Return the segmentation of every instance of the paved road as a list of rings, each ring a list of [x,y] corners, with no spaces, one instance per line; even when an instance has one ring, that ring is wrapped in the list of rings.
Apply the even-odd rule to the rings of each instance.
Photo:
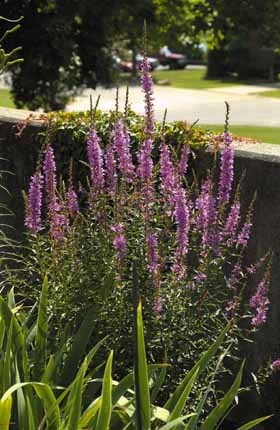
[[[209,90],[192,90],[171,88],[167,86],[155,86],[155,108],[156,118],[161,120],[166,107],[168,110],[168,121],[185,120],[191,123],[198,119],[200,123],[219,124],[224,123],[225,104],[225,100],[229,102],[231,107],[231,111],[230,124],[236,124],[280,127],[280,99],[256,96],[252,93],[264,91],[271,89],[270,87],[238,86],[223,88],[217,88]],[[101,109],[107,110],[114,109],[114,105],[115,89],[98,89],[95,91],[87,88],[82,95],[69,104],[67,110],[71,111],[80,110],[85,110],[89,108],[89,95],[92,94],[95,98],[99,93],[101,96],[100,105]],[[143,96],[139,87],[132,87],[130,90],[130,100],[132,108],[138,113],[143,113]],[[125,88],[120,88],[120,102],[124,104]]]

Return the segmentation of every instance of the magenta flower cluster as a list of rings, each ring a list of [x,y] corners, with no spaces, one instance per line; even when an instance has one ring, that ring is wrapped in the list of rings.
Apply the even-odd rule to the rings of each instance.
[[[128,180],[132,180],[134,172],[134,166],[132,163],[130,149],[130,140],[129,133],[127,127],[123,123],[120,118],[117,118],[114,128],[114,146],[119,162],[119,169],[124,178]]]
[[[97,134],[95,128],[91,125],[89,132],[87,145],[88,159],[90,167],[91,174],[91,178],[92,190],[94,195],[101,191],[104,185],[104,180],[103,163],[102,152],[100,144],[100,139]]]
[[[238,287],[247,274],[256,272],[256,267],[252,266],[242,272],[242,262],[239,257],[250,238],[252,225],[252,214],[250,210],[244,223],[240,227],[241,211],[239,194],[232,198],[234,158],[231,135],[226,131],[223,136],[224,146],[221,154],[218,187],[213,183],[215,175],[209,174],[195,189],[188,186],[186,179],[190,154],[190,147],[185,143],[178,158],[164,138],[157,149],[154,142],[155,128],[153,98],[153,85],[149,70],[148,60],[145,58],[141,67],[141,84],[145,102],[145,122],[143,137],[135,155],[132,156],[127,118],[118,113],[110,132],[110,137],[103,154],[101,140],[92,122],[89,128],[87,143],[87,152],[90,176],[90,189],[88,193],[83,190],[83,199],[87,193],[89,208],[89,216],[93,217],[97,229],[100,225],[104,226],[103,236],[107,234],[116,263],[117,273],[127,273],[123,269],[130,264],[129,251],[131,246],[140,247],[145,263],[146,275],[154,289],[154,309],[157,315],[164,310],[164,302],[161,296],[162,285],[167,276],[176,284],[180,283],[190,289],[201,289],[208,284],[208,272],[223,261],[226,268],[222,275],[228,291],[230,308],[235,309],[238,303]],[[70,179],[67,192],[63,191],[59,194],[57,189],[56,168],[53,148],[49,145],[45,151],[43,167],[49,229],[52,238],[56,241],[66,238],[74,219],[80,211],[77,194]],[[38,170],[31,179],[25,225],[34,233],[38,233],[42,227],[41,217],[43,178]],[[265,322],[269,303],[267,295],[268,277],[258,285],[257,293],[250,299],[250,305],[255,314],[252,323],[256,328]],[[159,148],[159,160],[156,165],[154,156]],[[230,255],[232,263],[228,264],[224,255]],[[166,243],[161,243],[161,237],[165,237]]]
[[[231,136],[229,132],[224,132],[224,148],[221,155],[221,165],[219,182],[218,197],[218,201],[220,206],[221,206],[229,201],[233,180],[233,174],[234,154],[232,146],[232,140]]]
[[[258,286],[257,290],[255,294],[250,300],[250,304],[251,308],[253,308],[255,312],[255,316],[252,321],[252,325],[256,327],[260,326],[266,322],[269,303],[269,300],[267,294],[267,277],[265,276],[261,281]]]
[[[34,233],[38,233],[41,229],[41,217],[42,195],[43,177],[40,171],[36,171],[33,177],[31,178],[29,191],[28,198],[27,212],[25,220],[25,226],[29,229]]]
[[[49,144],[45,151],[43,165],[44,176],[38,171],[36,171],[30,182],[30,187],[28,197],[27,213],[26,214],[25,223],[26,227],[34,233],[38,233],[42,227],[42,205],[43,201],[42,197],[43,191],[43,184],[45,189],[47,207],[47,211],[51,237],[56,241],[61,241],[65,236],[69,227],[69,216],[73,218],[76,216],[79,210],[77,194],[76,193],[72,186],[70,186],[66,194],[65,202],[60,202],[57,192],[56,171],[56,166],[53,149]]]

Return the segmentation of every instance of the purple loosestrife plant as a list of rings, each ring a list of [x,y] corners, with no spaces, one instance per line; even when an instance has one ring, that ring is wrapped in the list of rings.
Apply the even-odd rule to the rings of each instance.
[[[163,196],[165,202],[169,204],[172,209],[174,204],[174,200],[173,195],[178,182],[178,178],[176,174],[174,166],[171,159],[169,147],[166,143],[162,143],[160,150],[160,170],[161,188]]]
[[[141,86],[145,99],[145,136],[144,141],[138,153],[138,174],[142,182],[146,202],[151,204],[153,197],[153,186],[152,182],[153,176],[153,162],[152,158],[153,142],[153,138],[155,126],[154,121],[153,98],[153,82],[149,72],[150,68],[148,60],[145,56],[141,65]]]
[[[213,196],[212,191],[213,185],[211,179],[207,179],[203,184],[201,188],[201,191],[196,201],[195,206],[198,211],[196,219],[196,225],[198,229],[201,229],[202,233],[202,243],[204,248],[207,247],[212,248],[217,256],[219,252],[219,233],[216,225],[217,221],[217,217],[216,198]]]
[[[232,246],[234,242],[234,240],[236,236],[236,232],[240,219],[240,201],[238,200],[232,204],[229,214],[227,218],[226,223],[224,229],[221,233],[221,239],[225,237],[227,238],[227,243],[226,241],[227,246]]]
[[[145,129],[146,136],[149,137],[153,136],[155,125],[154,117],[153,96],[153,82],[152,78],[150,74],[150,65],[147,57],[145,56],[140,67],[141,73],[141,87],[144,94],[145,102],[145,116],[146,120]]]
[[[66,195],[67,205],[68,210],[71,217],[73,218],[78,214],[79,210],[78,198],[76,193],[72,185],[71,185],[68,190]]]
[[[173,272],[177,275],[178,279],[182,279],[184,277],[186,268],[184,258],[188,251],[188,245],[189,239],[188,237],[190,224],[189,215],[189,210],[186,199],[186,194],[184,188],[180,186],[175,195],[175,207],[174,216],[177,227],[176,235],[177,239],[177,246],[175,254],[175,262],[172,268]]]
[[[96,303],[98,311],[94,317],[100,337],[110,332],[114,348],[124,351],[117,370],[121,373],[123,364],[128,365],[126,338],[131,321],[132,260],[139,260],[139,293],[144,299],[145,318],[149,323],[151,348],[149,352],[154,360],[162,360],[161,342],[166,343],[168,352],[176,368],[174,372],[183,376],[186,368],[192,365],[197,351],[178,351],[177,345],[185,345],[187,334],[190,340],[201,338],[202,348],[208,346],[227,319],[233,318],[236,331],[241,318],[253,315],[254,328],[265,320],[268,307],[267,291],[268,283],[267,279],[264,294],[261,284],[251,302],[251,306],[244,302],[244,292],[248,278],[263,269],[251,264],[250,271],[245,267],[243,257],[251,229],[251,210],[244,226],[240,227],[240,207],[239,194],[232,192],[233,168],[233,154],[230,135],[224,134],[225,145],[220,161],[220,178],[217,191],[214,183],[215,171],[193,182],[185,180],[190,152],[185,142],[180,155],[167,141],[166,136],[154,141],[153,90],[146,59],[142,67],[142,88],[145,95],[146,115],[142,141],[136,142],[137,136],[133,134],[133,158],[130,153],[129,116],[123,120],[121,114],[114,117],[116,122],[101,131],[104,142],[104,166],[97,121],[96,130],[91,126],[87,143],[89,167],[90,186],[88,191],[84,178],[80,186],[80,214],[72,224],[66,216],[78,210],[75,196],[66,194],[66,202],[62,201],[66,191],[56,189],[56,170],[52,148],[48,147],[44,164],[44,168],[50,229],[50,235],[44,234],[46,248],[55,254],[54,262],[47,256],[47,265],[54,264],[50,271],[50,293],[51,308],[55,319],[63,326],[68,315],[72,312],[71,325],[81,320],[89,306]],[[56,241],[65,240],[56,248],[50,237]],[[238,345],[238,336],[228,334],[234,338],[233,344]],[[64,299],[57,300],[59,293]]]
[[[254,296],[252,296],[250,300],[250,304],[251,308],[255,310],[255,315],[253,319],[252,320],[252,324],[254,327],[258,327],[262,325],[266,322],[269,303],[269,300],[267,295],[268,283],[268,278],[267,273],[264,278],[261,280],[259,284],[256,292]]]
[[[87,144],[88,161],[90,166],[92,191],[93,195],[97,194],[103,190],[104,183],[103,160],[102,155],[102,151],[100,145],[100,139],[98,136],[94,127],[90,126]]]
[[[108,143],[105,153],[105,157],[106,179],[106,188],[108,193],[112,198],[116,195],[117,187],[117,177],[116,162],[115,158],[114,149],[112,143]]]
[[[279,371],[280,367],[280,360],[278,357],[278,359],[272,362],[271,367],[272,371]]]
[[[56,241],[62,241],[65,237],[69,227],[69,220],[66,214],[65,213],[65,209],[63,206],[56,202],[56,204],[55,208],[52,212],[51,223],[50,229],[51,237]]]
[[[224,148],[221,155],[221,160],[220,173],[218,194],[218,198],[219,206],[223,205],[229,201],[232,188],[233,180],[234,153],[232,146],[232,138],[230,132],[225,132],[223,136],[224,140]]]
[[[50,204],[56,191],[56,167],[53,148],[49,145],[48,146],[45,152],[44,163],[43,167],[45,180],[45,188],[47,196],[47,200]]]
[[[117,118],[114,127],[114,147],[116,152],[118,156],[119,164],[119,169],[122,175],[126,180],[131,181],[133,176],[134,171],[134,167],[132,163],[130,151],[130,142],[129,133],[127,127],[123,123],[120,118]]]
[[[25,226],[32,231],[33,234],[38,233],[41,229],[41,215],[42,199],[42,195],[43,177],[40,171],[36,171],[34,175],[31,179],[28,197],[27,212],[25,220]]]
[[[114,240],[113,241],[113,245],[117,254],[117,260],[120,267],[124,264],[124,260],[126,256],[127,251],[127,247],[126,240],[124,233],[124,225],[120,223],[119,223],[112,226],[112,230],[115,234]]]
[[[183,177],[186,175],[188,167],[188,163],[190,154],[190,149],[189,145],[184,144],[181,155],[181,158],[178,166],[179,174]]]
[[[64,209],[63,205],[60,204],[56,193],[57,184],[56,183],[56,166],[53,148],[49,145],[46,149],[45,153],[44,164],[45,186],[47,198],[48,210],[48,214],[50,225],[50,230],[51,236],[54,240],[59,241],[63,239],[67,230],[69,225],[69,221]]]

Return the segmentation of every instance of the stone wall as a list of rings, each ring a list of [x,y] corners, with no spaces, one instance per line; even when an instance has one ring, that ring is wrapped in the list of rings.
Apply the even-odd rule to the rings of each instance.
[[[274,251],[273,267],[270,294],[271,305],[268,322],[265,326],[256,336],[257,342],[244,346],[244,353],[247,357],[247,382],[252,386],[251,370],[255,371],[263,361],[280,357],[280,196],[280,145],[258,144],[235,144],[235,175],[238,179],[245,170],[246,174],[242,188],[242,201],[243,207],[248,207],[256,190],[257,196],[254,213],[254,229],[247,259],[253,261],[262,257],[264,253],[270,249]],[[23,226],[24,212],[21,194],[23,189],[27,190],[30,177],[33,173],[39,150],[37,134],[45,126],[39,121],[34,121],[28,124],[20,138],[15,137],[15,127],[18,122],[24,120],[29,113],[10,109],[0,109],[0,156],[8,161],[1,161],[2,169],[11,171],[13,175],[5,175],[4,185],[9,189],[10,195],[0,189],[0,201],[7,203],[10,209],[14,212],[15,216],[7,221],[15,227],[13,235],[17,240],[21,238],[24,230]],[[276,376],[272,376],[264,390],[266,394],[261,399],[253,389],[246,403],[242,402],[238,414],[238,421],[245,423],[247,418],[253,418],[275,412],[280,410],[280,391]],[[211,153],[201,153],[196,160],[195,170],[199,173],[211,165],[213,157]],[[271,423],[259,428],[269,430],[280,428],[280,418],[276,416]]]

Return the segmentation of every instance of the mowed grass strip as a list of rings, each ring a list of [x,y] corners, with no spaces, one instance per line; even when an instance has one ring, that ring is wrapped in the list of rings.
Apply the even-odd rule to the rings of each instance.
[[[229,127],[232,134],[241,137],[250,138],[260,142],[270,143],[275,144],[280,144],[280,128],[274,127],[249,126],[238,125],[233,125]],[[224,126],[220,125],[200,124],[200,127],[205,130],[209,130],[213,132],[223,132]]]
[[[276,89],[274,90],[261,92],[256,94],[256,95],[260,96],[265,97],[280,98],[280,90]]]
[[[15,108],[15,105],[12,99],[12,97],[10,91],[7,89],[0,89],[0,106],[2,107]]]
[[[156,83],[160,83],[164,84],[169,85],[176,88],[197,89],[209,89],[214,88],[234,86],[246,84],[247,85],[253,84],[253,82],[245,81],[238,81],[234,78],[230,79],[208,79],[205,77],[206,71],[205,69],[189,69],[187,68],[183,70],[166,70],[154,71],[152,75]]]

